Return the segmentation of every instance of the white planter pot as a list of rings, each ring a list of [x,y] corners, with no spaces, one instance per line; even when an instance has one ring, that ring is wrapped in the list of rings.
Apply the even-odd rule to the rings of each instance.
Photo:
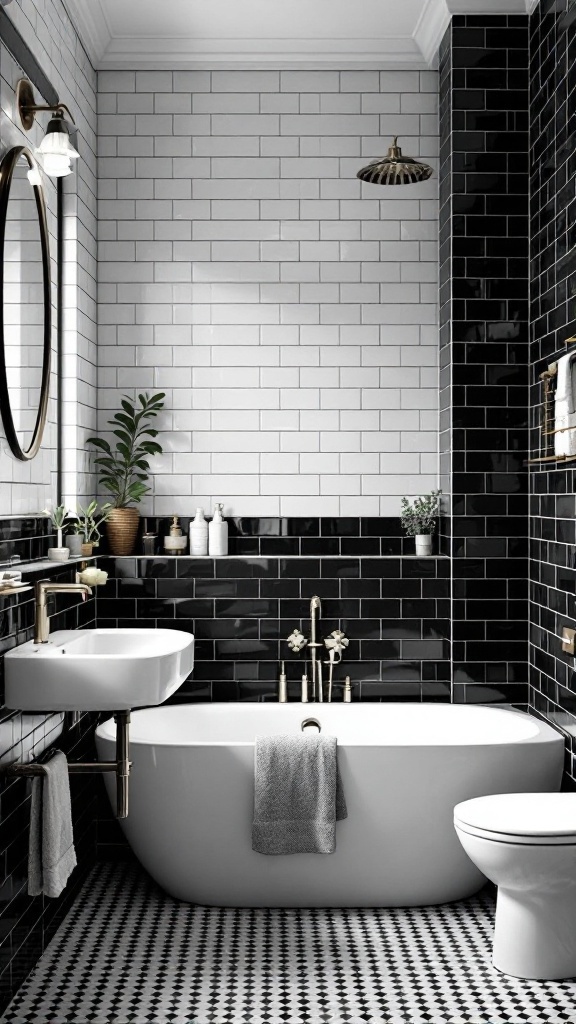
[[[431,556],[432,552],[432,535],[416,535],[415,538],[416,556],[421,557]]]
[[[68,547],[52,547],[54,548],[49,548],[47,553],[49,559],[58,562],[63,562],[68,560],[70,556],[70,551]]]
[[[65,545],[69,549],[71,558],[81,557],[81,549],[83,542],[83,536],[80,534],[68,534],[65,539]]]

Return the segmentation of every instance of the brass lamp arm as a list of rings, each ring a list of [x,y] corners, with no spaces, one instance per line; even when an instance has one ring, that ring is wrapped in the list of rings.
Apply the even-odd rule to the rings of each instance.
[[[49,111],[61,115],[61,112],[65,111],[72,123],[75,124],[74,119],[68,107],[64,103],[60,103],[55,106],[45,105],[30,105],[22,106],[21,110],[25,113],[29,113],[30,112],[35,113],[39,111]]]

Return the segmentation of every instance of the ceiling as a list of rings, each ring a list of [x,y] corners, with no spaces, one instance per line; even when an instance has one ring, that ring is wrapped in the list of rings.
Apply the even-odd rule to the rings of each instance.
[[[452,13],[525,13],[533,8],[538,0],[100,0],[98,0],[64,0],[96,68],[145,68],[238,66],[347,67],[433,67],[440,40]]]

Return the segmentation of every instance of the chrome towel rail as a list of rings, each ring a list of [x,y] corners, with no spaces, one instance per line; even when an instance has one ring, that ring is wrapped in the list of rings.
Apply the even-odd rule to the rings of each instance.
[[[114,718],[116,725],[116,760],[109,762],[72,762],[67,765],[69,774],[115,773],[117,782],[116,791],[116,818],[123,819],[128,816],[129,800],[129,777],[132,763],[129,759],[129,733],[130,711],[122,711],[114,713]],[[45,774],[45,763],[40,761],[25,763],[13,762],[4,766],[0,769],[2,773],[10,777],[18,777],[31,778]],[[45,762],[56,748],[50,748],[43,756]]]

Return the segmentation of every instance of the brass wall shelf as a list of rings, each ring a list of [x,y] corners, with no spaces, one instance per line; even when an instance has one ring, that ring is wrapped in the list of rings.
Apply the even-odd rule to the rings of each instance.
[[[532,465],[546,463],[557,463],[562,464],[576,461],[576,455],[566,456],[548,455],[529,459],[525,461],[524,465]],[[576,428],[569,428],[572,429],[576,429]]]
[[[548,365],[547,369],[542,372],[539,377],[543,395],[540,405],[540,435],[543,441],[542,447],[547,454],[527,459],[523,465],[539,465],[553,463],[560,465],[576,461],[576,455],[559,455],[549,451],[552,446],[548,439],[555,437],[555,435],[576,430],[576,426],[561,427],[555,428],[554,397],[554,381],[557,376],[557,361]],[[564,345],[576,344],[576,337],[570,337],[565,340]]]

